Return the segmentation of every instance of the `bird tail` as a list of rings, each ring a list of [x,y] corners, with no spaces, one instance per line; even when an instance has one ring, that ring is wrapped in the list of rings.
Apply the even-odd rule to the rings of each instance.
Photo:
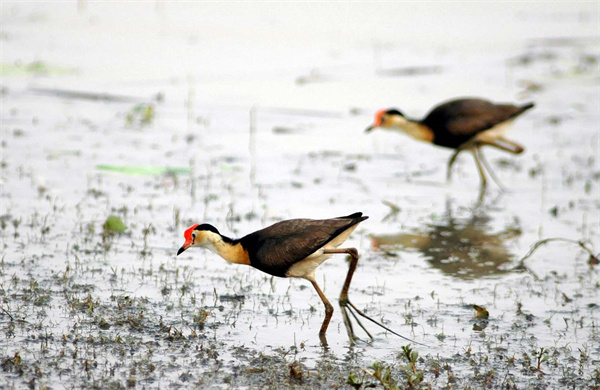
[[[520,112],[523,112],[530,109],[534,107],[536,105],[533,102],[529,102],[521,106],[521,108]]]
[[[362,221],[368,219],[368,216],[362,216],[362,212],[357,212],[346,216],[340,217],[338,218],[347,219],[360,219],[360,221]]]

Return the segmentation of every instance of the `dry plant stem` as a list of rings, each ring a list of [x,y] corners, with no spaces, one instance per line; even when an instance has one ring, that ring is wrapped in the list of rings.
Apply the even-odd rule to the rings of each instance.
[[[374,373],[363,367],[361,367],[361,370],[371,377],[379,381],[385,389],[385,387],[383,383],[382,383],[380,378],[377,378],[374,374]]]
[[[366,373],[368,375],[376,379],[377,379],[372,372],[367,369],[364,367],[360,367],[362,371]]]
[[[584,241],[580,240],[576,240],[564,238],[548,238],[539,241],[534,244],[525,256],[521,258],[519,262],[520,266],[524,266],[524,261],[532,255],[540,246],[545,244],[549,242],[558,241],[566,242],[576,244],[580,246],[584,250],[592,257],[597,259],[599,255],[595,255],[592,250],[588,247]]]
[[[570,239],[562,238],[547,238],[539,241],[535,243],[524,257],[519,260],[519,264],[514,269],[523,269],[529,273],[536,280],[540,280],[536,273],[534,272],[525,265],[525,260],[532,256],[535,251],[541,246],[549,242],[558,241],[566,242],[576,244],[578,245],[585,251],[594,259],[598,260],[598,255],[595,255],[592,250],[588,247],[584,241],[578,240],[580,241]]]
[[[1,310],[7,315],[10,317],[11,321],[14,321],[14,317],[10,314],[10,312],[5,309],[4,308],[0,306],[0,310]]]

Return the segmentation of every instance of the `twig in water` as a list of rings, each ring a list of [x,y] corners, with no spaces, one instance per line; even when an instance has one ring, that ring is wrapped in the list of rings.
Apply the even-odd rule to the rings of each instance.
[[[11,315],[9,311],[0,306],[0,310],[1,310],[5,313],[10,317],[11,321],[14,321],[14,317]]]
[[[537,279],[537,276],[524,265],[525,260],[532,256],[535,251],[541,246],[545,244],[550,242],[559,241],[571,243],[575,244],[579,246],[590,255],[590,264],[594,263],[597,264],[599,260],[597,255],[588,247],[587,243],[581,240],[576,240],[564,238],[548,238],[539,241],[534,244],[523,258],[520,259],[519,264],[517,268],[521,268],[526,270],[532,273]]]

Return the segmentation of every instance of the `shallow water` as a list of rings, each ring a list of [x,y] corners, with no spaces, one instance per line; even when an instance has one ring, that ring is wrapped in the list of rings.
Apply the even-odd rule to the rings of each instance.
[[[521,262],[538,240],[555,237],[584,242],[596,255],[600,247],[599,79],[598,10],[589,3],[516,4],[510,9],[493,4],[445,5],[386,4],[168,4],[26,4],[2,2],[2,124],[0,310],[0,374],[6,387],[57,387],[60,380],[67,387],[330,387],[345,384],[350,372],[366,383],[378,382],[364,373],[375,362],[385,362],[403,388],[410,384],[400,352],[408,342],[365,323],[376,339],[350,344],[337,306],[323,347],[317,335],[323,316],[322,303],[307,281],[272,278],[248,267],[230,265],[211,253],[191,250],[176,258],[185,227],[207,221],[229,236],[240,236],[285,218],[326,218],[361,211],[369,216],[346,243],[359,249],[361,259],[349,294],[354,303],[372,317],[415,341],[424,383],[434,387],[600,387],[598,334],[599,270],[588,262],[590,255],[574,242],[550,241]],[[479,179],[470,155],[459,156],[449,185],[444,178],[449,151],[382,131],[364,134],[376,109],[397,105],[409,115],[422,116],[436,102],[460,95],[478,95],[501,101],[535,101],[536,107],[517,120],[509,138],[526,146],[525,154],[514,156],[492,150],[484,151],[507,191],[492,183],[482,198],[478,193]],[[318,281],[333,303],[342,286],[347,262],[340,256],[319,267]],[[126,235],[102,236],[102,226],[109,214],[119,216],[128,227]],[[487,308],[490,320],[477,319],[472,304]],[[156,174],[162,167],[179,170]]]

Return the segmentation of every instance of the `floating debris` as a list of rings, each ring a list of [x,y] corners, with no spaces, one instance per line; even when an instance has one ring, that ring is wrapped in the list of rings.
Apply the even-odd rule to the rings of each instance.
[[[478,319],[488,319],[489,317],[489,313],[487,309],[483,307],[477,305],[473,305],[473,309],[477,310],[476,311],[475,318]]]
[[[127,126],[137,126],[142,127],[147,126],[151,124],[155,116],[155,109],[154,104],[150,103],[141,103],[136,105],[129,110],[126,115],[125,120]]]
[[[100,92],[96,92],[80,91],[60,89],[48,88],[31,88],[31,91],[38,94],[50,95],[62,98],[87,100],[111,102],[120,102],[142,100],[142,98],[133,97],[133,96],[118,95]]]
[[[380,76],[392,77],[403,76],[410,76],[425,75],[441,73],[443,69],[441,66],[413,66],[411,67],[407,67],[384,69],[378,69],[376,73]]]

